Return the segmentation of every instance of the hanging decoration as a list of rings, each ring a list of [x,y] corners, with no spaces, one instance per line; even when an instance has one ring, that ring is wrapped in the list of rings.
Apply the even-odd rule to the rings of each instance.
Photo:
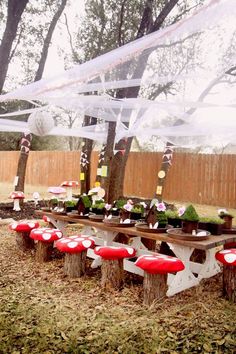
[[[83,166],[84,169],[87,169],[88,167],[89,162],[88,159],[87,151],[86,150],[81,152],[80,161],[80,165]]]
[[[29,154],[32,138],[32,135],[28,133],[23,133],[23,134],[20,145],[20,149],[21,153],[25,154]]]
[[[100,151],[98,159],[99,163],[100,165],[101,163],[101,162],[105,160],[105,156],[106,148],[108,146],[104,145],[103,144],[101,151]]]
[[[49,134],[50,132],[54,127],[54,121],[53,117],[47,112],[38,111],[31,113],[28,119],[28,126],[31,132],[36,135],[39,136],[44,136]]]
[[[0,102],[11,100],[28,100],[42,105],[38,110],[43,108],[45,112],[34,112],[30,115],[27,127],[31,132],[39,136],[50,135],[79,136],[105,143],[107,136],[107,127],[105,122],[110,121],[118,122],[115,141],[133,136],[138,137],[147,142],[154,136],[158,136],[164,141],[171,141],[174,145],[190,147],[214,145],[220,141],[226,144],[235,143],[236,122],[235,118],[236,110],[235,102],[236,98],[235,66],[236,60],[236,11],[235,0],[209,0],[178,22],[136,40],[68,70],[59,75],[34,82],[14,91],[0,96]],[[48,111],[50,106],[75,112],[81,112],[99,119],[105,125],[68,129],[60,126],[54,127],[54,122]],[[109,90],[140,86],[140,97],[119,99],[109,96]],[[13,120],[6,122],[3,118],[0,122],[0,131],[27,131],[22,123]],[[175,90],[176,95],[162,94],[155,96],[155,90],[163,85]],[[165,152],[162,163],[171,166],[172,152]],[[125,154],[126,146],[114,146],[114,154]],[[104,155],[100,154],[99,162],[104,164]],[[121,126],[125,122],[129,122],[129,128]],[[147,97],[157,97],[154,99],[147,99]],[[86,159],[80,162],[86,164]]]
[[[172,164],[173,150],[173,148],[169,146],[167,146],[165,150],[162,158],[162,162],[170,165]]]

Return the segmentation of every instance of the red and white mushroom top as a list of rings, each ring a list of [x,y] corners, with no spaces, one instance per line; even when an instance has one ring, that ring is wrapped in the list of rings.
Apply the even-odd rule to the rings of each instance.
[[[37,229],[39,227],[39,223],[37,221],[33,221],[23,220],[22,221],[16,222],[11,223],[9,226],[10,230],[16,231],[19,232],[29,232],[34,229]]]
[[[43,221],[49,223],[50,222],[50,218],[46,215],[42,215],[44,216],[42,217]]]
[[[130,247],[124,247],[104,246],[99,246],[94,249],[94,253],[99,256],[106,260],[116,260],[121,259],[134,257],[136,253],[136,251],[134,248]]]
[[[157,255],[143,255],[138,258],[134,264],[138,267],[144,270],[145,272],[153,274],[164,274],[178,272],[184,270],[185,267],[181,260],[175,257],[159,254],[155,254]]]
[[[32,230],[29,237],[35,240],[44,242],[48,242],[48,243],[56,241],[61,238],[62,238],[63,234],[62,233],[59,229],[47,228],[40,228],[38,229]]]
[[[15,192],[11,192],[9,198],[14,199],[24,199],[25,197],[24,193],[20,191],[13,191]]]
[[[61,186],[66,187],[75,187],[79,186],[79,182],[77,181],[63,181],[61,184]]]
[[[59,251],[69,253],[80,253],[85,250],[89,248],[92,248],[95,244],[95,242],[93,238],[88,236],[82,235],[74,235],[76,236],[64,237],[56,242],[56,247]]]
[[[228,249],[217,252],[215,256],[218,261],[225,265],[236,266],[236,248],[232,249]]]

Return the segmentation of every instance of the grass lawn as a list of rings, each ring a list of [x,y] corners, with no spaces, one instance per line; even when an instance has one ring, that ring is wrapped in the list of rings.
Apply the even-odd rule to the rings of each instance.
[[[154,304],[150,308],[142,306],[142,278],[126,273],[126,284],[122,291],[104,292],[100,286],[100,269],[89,269],[88,275],[80,279],[71,280],[63,275],[63,259],[56,258],[46,264],[36,264],[33,252],[26,255],[18,250],[15,244],[15,235],[10,232],[7,226],[0,226],[0,353],[4,354],[33,353],[48,354],[53,353],[130,353],[235,353],[236,333],[236,306],[222,298],[221,290],[221,274],[207,280],[203,280],[200,285],[169,298],[165,298]],[[75,231],[72,226],[68,228],[68,233],[72,235]]]
[[[37,264],[34,259],[34,253],[24,254],[19,251],[15,244],[15,235],[8,231],[8,227],[3,225],[0,229],[0,354],[13,354],[36,353],[44,354],[77,353],[120,353],[124,354],[141,353],[145,354],[164,353],[235,353],[236,341],[236,306],[222,298],[222,275],[218,274],[210,279],[202,281],[200,285],[169,298],[165,298],[154,304],[149,308],[142,305],[142,278],[128,273],[125,274],[125,287],[119,292],[104,292],[100,286],[100,269],[89,269],[88,273],[84,278],[71,280],[63,275],[63,259],[55,258],[50,262],[43,264]],[[200,215],[212,216],[217,214],[218,206],[194,205]],[[26,197],[31,199],[33,191],[38,191],[43,198],[48,198],[47,187],[38,188],[26,186]],[[8,195],[13,189],[11,185],[0,183],[0,201],[8,201]],[[68,229],[68,235],[76,233],[71,225]],[[236,217],[236,209],[230,209],[231,213]],[[187,203],[176,203],[179,206]]]

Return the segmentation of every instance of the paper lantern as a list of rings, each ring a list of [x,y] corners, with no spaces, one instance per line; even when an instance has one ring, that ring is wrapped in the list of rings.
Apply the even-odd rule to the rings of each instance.
[[[51,131],[54,126],[54,121],[52,116],[47,112],[40,111],[36,111],[31,114],[28,119],[28,126],[31,132],[36,135],[38,136],[42,136],[46,135]]]

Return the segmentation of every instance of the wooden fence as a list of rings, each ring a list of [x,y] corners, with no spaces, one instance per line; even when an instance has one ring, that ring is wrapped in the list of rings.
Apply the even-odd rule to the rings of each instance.
[[[174,153],[173,162],[167,178],[164,196],[166,200],[184,201],[202,204],[215,205],[227,207],[236,207],[236,155],[214,155],[179,153]],[[80,167],[79,169],[80,156],[80,152],[58,151],[48,151],[44,152],[39,151],[30,153],[27,166],[26,177],[26,184],[34,186],[44,186],[59,185],[63,180],[72,179],[79,179]],[[124,191],[125,195],[149,198],[153,197],[155,193],[157,182],[157,174],[161,164],[162,153],[151,153],[147,152],[143,153],[132,152],[129,157],[126,170]],[[0,182],[6,182],[13,183],[17,167],[19,152],[0,152]],[[97,153],[93,153],[91,162],[92,166],[92,174],[91,179],[93,183],[95,179],[95,174],[98,157]]]

